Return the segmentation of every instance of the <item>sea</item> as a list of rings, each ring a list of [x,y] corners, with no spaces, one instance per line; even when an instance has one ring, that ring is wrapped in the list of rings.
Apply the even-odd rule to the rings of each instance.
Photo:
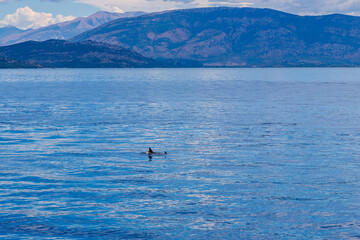
[[[0,239],[106,239],[360,239],[360,68],[203,68],[199,69],[18,69],[0,70]],[[163,154],[150,155],[145,153],[149,148]]]

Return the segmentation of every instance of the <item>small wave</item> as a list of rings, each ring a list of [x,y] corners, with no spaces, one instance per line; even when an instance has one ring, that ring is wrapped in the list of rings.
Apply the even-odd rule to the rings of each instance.
[[[300,202],[307,201],[320,201],[327,200],[327,198],[310,198],[294,197],[271,197],[267,199],[273,200],[277,200],[294,201],[302,201]]]

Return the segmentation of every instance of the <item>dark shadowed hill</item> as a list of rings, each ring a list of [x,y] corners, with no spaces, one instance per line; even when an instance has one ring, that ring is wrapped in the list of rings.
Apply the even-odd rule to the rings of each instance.
[[[4,57],[0,57],[0,68],[36,68],[41,67],[35,64],[27,63],[11,59],[6,58]]]
[[[163,67],[164,64],[143,56],[133,51],[114,45],[89,41],[74,43],[61,40],[47,40],[49,41],[40,42],[30,41],[9,46],[0,47],[0,59],[4,59],[4,65],[6,68],[6,59],[11,59],[14,64],[21,63],[27,66],[46,67],[73,68],[124,67]]]
[[[146,57],[172,59],[180,58],[193,60],[197,60],[209,66],[248,66],[252,67],[261,66],[267,67],[274,66],[360,66],[360,17],[341,15],[337,14],[324,16],[299,16],[268,9],[240,8],[223,8],[205,8],[169,11],[151,14],[133,18],[116,20],[74,37],[72,41],[80,41],[89,40],[106,42],[119,45],[136,51]]]
[[[142,12],[112,13],[103,11],[100,11],[88,17],[80,17],[73,20],[52,25],[36,29],[27,30],[25,31],[18,29],[18,31],[14,31],[10,32],[8,27],[7,34],[1,34],[1,27],[0,30],[0,45],[9,45],[13,44],[27,41],[31,40],[38,41],[43,41],[51,39],[55,39],[64,40],[71,38],[81,33],[89,30],[111,21],[120,18],[135,17],[146,13]]]

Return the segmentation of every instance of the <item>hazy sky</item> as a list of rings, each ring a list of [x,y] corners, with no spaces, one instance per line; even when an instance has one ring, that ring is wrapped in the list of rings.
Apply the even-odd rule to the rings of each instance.
[[[360,15],[360,0],[243,0],[149,0],[0,0],[0,26],[13,25],[22,28],[35,28],[63,21],[72,19],[79,16],[87,16],[99,10],[103,10],[115,12],[130,11],[144,11],[151,12],[171,9],[201,7],[216,6],[243,6],[263,8],[271,8],[296,14],[305,15],[313,15],[337,13],[356,15]]]

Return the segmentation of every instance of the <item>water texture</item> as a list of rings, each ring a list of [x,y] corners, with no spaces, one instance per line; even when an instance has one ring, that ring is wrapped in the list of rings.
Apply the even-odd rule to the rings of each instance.
[[[324,69],[84,69],[0,70],[0,238],[5,239],[360,239],[360,76],[360,69]],[[149,146],[158,151],[167,151],[169,155],[149,157],[143,153]]]

